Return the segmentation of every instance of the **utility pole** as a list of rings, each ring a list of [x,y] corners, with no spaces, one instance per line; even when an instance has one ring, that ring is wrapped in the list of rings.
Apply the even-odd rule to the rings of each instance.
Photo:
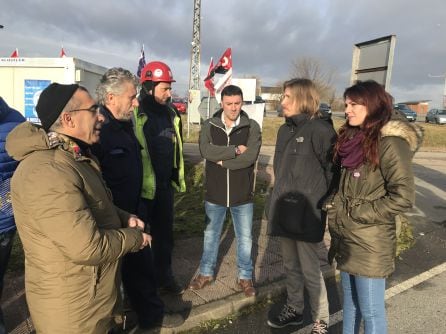
[[[433,75],[429,74],[427,75],[431,78],[443,78],[445,79],[444,86],[443,97],[442,104],[442,108],[446,108],[446,73],[442,75]]]
[[[187,116],[188,120],[187,136],[189,137],[189,125],[192,120],[190,119],[198,117],[198,124],[200,120],[198,110],[198,106],[200,102],[200,24],[201,18],[200,14],[201,10],[201,0],[194,0],[193,28],[192,34],[191,51],[190,67],[189,80],[189,100]]]
[[[201,17],[200,19],[201,4],[201,0],[194,0],[193,30],[192,34],[191,51],[190,71],[190,75],[189,90],[200,90],[200,25]]]

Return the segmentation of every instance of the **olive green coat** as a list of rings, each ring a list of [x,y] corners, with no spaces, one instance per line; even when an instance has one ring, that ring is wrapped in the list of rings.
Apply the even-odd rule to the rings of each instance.
[[[116,208],[102,178],[98,166],[94,160],[80,153],[79,147],[72,140],[62,135],[49,136],[41,129],[27,122],[14,129],[7,138],[6,149],[13,158],[21,161],[11,181],[12,203],[18,231],[25,251],[25,284],[27,301],[32,319],[37,333],[77,333],[105,333],[113,326],[119,279],[117,273],[120,258],[129,251],[137,251],[142,243],[142,233],[135,229],[123,228],[127,223],[129,214]]]
[[[339,270],[355,275],[381,278],[389,276],[394,270],[394,262],[396,247],[396,216],[408,211],[412,207],[415,197],[414,178],[412,168],[412,161],[413,155],[421,143],[421,131],[418,126],[405,121],[391,120],[382,128],[379,149],[380,167],[374,170],[367,164],[360,167],[353,172],[342,167],[339,187],[338,191],[327,204],[329,229],[332,241],[329,253],[330,262],[335,257]]]

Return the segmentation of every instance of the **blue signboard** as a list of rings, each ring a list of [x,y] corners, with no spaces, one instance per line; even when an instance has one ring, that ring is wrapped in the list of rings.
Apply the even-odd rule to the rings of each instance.
[[[36,105],[41,93],[51,82],[50,80],[33,80],[25,79],[24,84],[24,95],[25,117],[28,121],[35,122],[39,122],[39,120],[35,108]]]

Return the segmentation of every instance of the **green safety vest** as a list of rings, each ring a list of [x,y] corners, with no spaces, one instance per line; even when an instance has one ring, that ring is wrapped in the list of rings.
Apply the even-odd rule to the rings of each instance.
[[[141,153],[143,169],[143,182],[142,186],[141,197],[147,199],[152,199],[155,197],[156,183],[155,175],[151,161],[151,158],[148,149],[147,140],[144,134],[143,129],[144,125],[148,119],[147,114],[143,112],[139,113],[139,108],[134,108],[135,134],[139,142],[143,149]],[[175,114],[173,121],[175,134],[174,147],[174,167],[178,173],[178,180],[172,180],[172,186],[179,192],[186,192],[186,186],[184,176],[183,142],[180,133],[180,118]]]

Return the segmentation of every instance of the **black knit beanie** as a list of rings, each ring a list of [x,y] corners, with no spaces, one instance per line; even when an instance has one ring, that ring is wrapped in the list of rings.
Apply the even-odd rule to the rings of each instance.
[[[66,85],[57,83],[53,83],[46,87],[42,92],[39,98],[38,102],[36,106],[36,111],[41,123],[46,132],[57,119],[68,102],[74,94],[79,87],[80,86],[76,84],[72,84]]]

